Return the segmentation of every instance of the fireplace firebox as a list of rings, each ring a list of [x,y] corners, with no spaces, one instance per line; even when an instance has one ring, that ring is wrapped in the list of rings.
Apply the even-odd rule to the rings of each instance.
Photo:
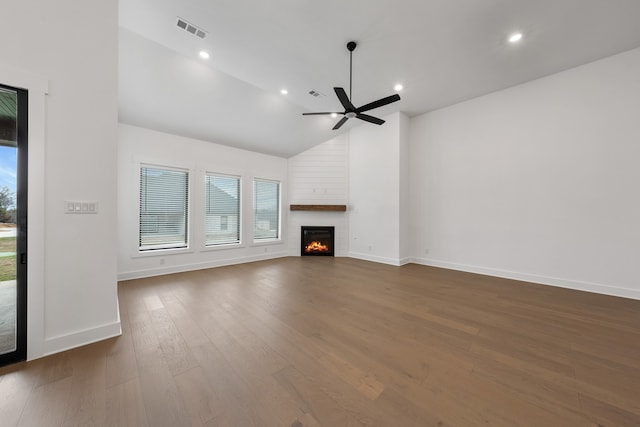
[[[301,226],[301,256],[334,256],[334,226]]]

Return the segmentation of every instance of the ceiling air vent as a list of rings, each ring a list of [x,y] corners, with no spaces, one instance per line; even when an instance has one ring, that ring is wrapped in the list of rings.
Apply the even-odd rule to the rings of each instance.
[[[315,90],[311,90],[308,92],[311,96],[316,97],[325,97],[326,95]]]
[[[203,39],[207,36],[207,32],[204,30],[198,27],[179,17],[177,19],[177,27],[193,35]]]

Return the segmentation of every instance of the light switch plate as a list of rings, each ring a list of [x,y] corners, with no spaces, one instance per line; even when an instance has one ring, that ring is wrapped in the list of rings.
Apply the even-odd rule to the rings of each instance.
[[[70,214],[98,214],[98,202],[94,200],[89,201],[85,201],[66,200],[64,203],[64,209],[65,213]]]

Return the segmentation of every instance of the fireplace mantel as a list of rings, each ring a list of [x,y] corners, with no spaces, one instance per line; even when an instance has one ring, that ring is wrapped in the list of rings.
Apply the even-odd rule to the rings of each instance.
[[[346,211],[347,205],[327,205],[305,204],[293,204],[289,206],[291,211],[335,211],[342,212]]]

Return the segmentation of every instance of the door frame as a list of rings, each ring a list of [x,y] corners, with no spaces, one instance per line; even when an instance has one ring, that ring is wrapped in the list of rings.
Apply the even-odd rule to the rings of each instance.
[[[16,119],[17,131],[16,143],[17,161],[16,194],[16,223],[17,227],[16,246],[16,350],[11,352],[0,355],[0,366],[25,360],[27,356],[27,237],[28,215],[28,121],[29,112],[28,101],[29,95],[28,90],[0,84],[0,88],[16,91],[17,103],[17,115]]]

